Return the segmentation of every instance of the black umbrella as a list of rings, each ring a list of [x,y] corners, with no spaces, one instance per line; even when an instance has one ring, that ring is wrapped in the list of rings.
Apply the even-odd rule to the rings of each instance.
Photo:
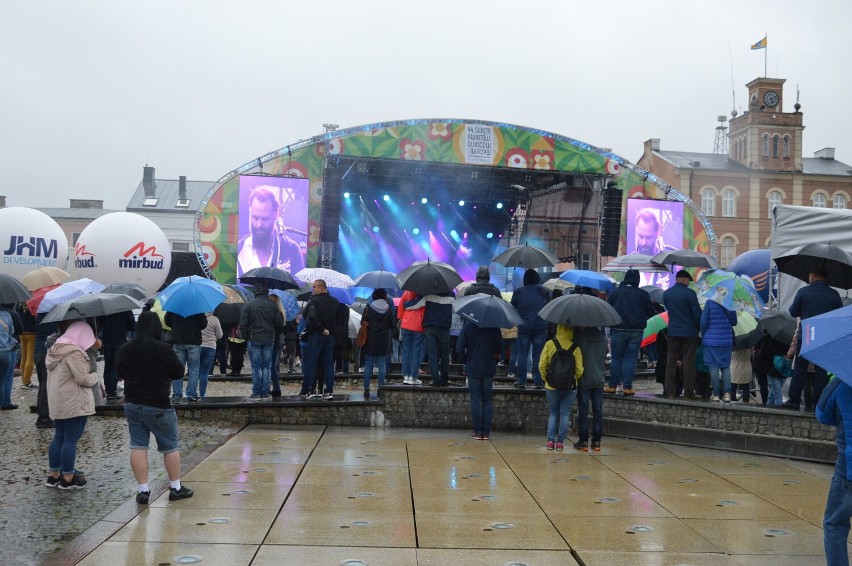
[[[772,338],[784,344],[791,344],[797,325],[797,321],[785,311],[765,311],[759,320],[759,327],[763,328]]]
[[[524,324],[524,320],[512,305],[500,297],[482,294],[476,294],[457,299],[453,303],[453,310],[461,317],[471,321],[481,328],[512,328]]]
[[[705,254],[695,251],[687,249],[682,250],[664,251],[651,258],[652,262],[664,265],[676,265],[684,267],[702,267],[710,269],[719,269],[719,264],[715,259]]]
[[[239,322],[243,307],[244,307],[244,303],[221,303],[214,309],[213,314],[219,319],[220,323],[224,326],[231,324],[236,324]]]
[[[408,290],[423,295],[451,292],[463,280],[453,267],[445,263],[427,260],[415,262],[400,273],[397,277],[401,289]]]
[[[663,298],[664,290],[654,285],[646,285],[639,288],[649,293],[651,300],[656,303],[662,305],[664,304]]]
[[[546,321],[574,326],[614,326],[622,323],[622,319],[610,304],[599,298],[583,294],[574,294],[570,295],[564,295],[550,302],[537,313]]]
[[[499,263],[508,267],[522,267],[530,269],[540,267],[552,267],[559,263],[559,259],[555,255],[548,251],[526,244],[508,248],[497,256],[492,259],[492,262]]]
[[[127,295],[117,294],[94,293],[84,295],[56,305],[47,313],[42,322],[55,322],[63,320],[73,320],[110,315],[142,308],[143,303]]]
[[[298,289],[300,285],[289,272],[273,267],[260,267],[249,270],[239,278],[242,283],[246,283],[252,285],[265,284],[268,289],[278,289],[282,290],[293,289]]]
[[[808,281],[811,270],[816,267],[824,268],[828,275],[827,282],[830,286],[845,289],[852,289],[852,256],[838,245],[815,243],[810,243],[792,249],[773,259],[781,273],[788,274],[804,281]]]
[[[31,294],[24,285],[17,279],[8,275],[0,274],[0,304],[7,304],[24,302],[31,298]]]
[[[373,288],[398,289],[399,285],[396,279],[396,274],[388,271],[380,270],[378,271],[370,271],[360,274],[354,281],[354,286]]]
[[[104,294],[121,294],[129,296],[140,301],[145,301],[148,295],[147,291],[144,288],[137,284],[126,282],[120,282],[118,283],[110,284],[100,292]]]

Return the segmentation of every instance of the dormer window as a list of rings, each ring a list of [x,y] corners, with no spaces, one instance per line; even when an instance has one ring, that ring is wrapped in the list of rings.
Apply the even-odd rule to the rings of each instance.
[[[149,207],[155,207],[157,204],[159,199],[154,197],[148,197],[143,201],[142,206]]]
[[[176,208],[188,208],[190,203],[190,199],[179,199],[175,205]]]

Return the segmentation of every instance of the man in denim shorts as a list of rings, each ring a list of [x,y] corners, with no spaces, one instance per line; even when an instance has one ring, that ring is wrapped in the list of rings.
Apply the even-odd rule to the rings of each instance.
[[[125,402],[124,407],[129,429],[130,441],[130,463],[138,485],[137,504],[149,503],[150,491],[148,484],[148,450],[151,433],[156,438],[158,452],[162,453],[170,484],[169,500],[173,501],[192,497],[193,491],[180,483],[181,468],[176,413],[170,402],[170,387],[173,380],[183,376],[183,365],[170,346],[160,341],[162,330],[158,316],[148,310],[139,316],[135,338],[121,346],[117,354],[116,365],[119,376],[125,380]]]

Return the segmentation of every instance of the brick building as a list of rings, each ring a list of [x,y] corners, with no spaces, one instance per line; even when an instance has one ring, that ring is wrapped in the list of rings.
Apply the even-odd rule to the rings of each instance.
[[[783,203],[803,206],[848,208],[852,191],[852,167],[834,159],[834,148],[821,149],[811,159],[802,156],[804,125],[803,113],[798,103],[788,105],[793,112],[784,112],[784,79],[758,78],[748,83],[748,110],[741,115],[734,111],[727,131],[728,155],[662,150],[659,138],[645,141],[643,154],[637,165],[661,178],[700,205],[705,215],[710,219],[717,237],[720,263],[725,267],[739,254],[749,250],[769,247],[771,225],[769,219],[772,206]]]

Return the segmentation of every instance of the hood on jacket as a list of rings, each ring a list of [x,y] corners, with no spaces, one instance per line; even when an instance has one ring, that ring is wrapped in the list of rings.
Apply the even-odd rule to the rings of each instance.
[[[57,342],[48,352],[45,360],[47,369],[50,371],[55,369],[64,359],[73,353],[83,351],[79,347],[73,344]]]
[[[137,321],[136,330],[136,337],[139,339],[152,339],[161,340],[162,334],[162,326],[158,315],[150,311],[141,312]]]
[[[574,330],[572,326],[562,324],[557,325],[556,337],[564,347],[567,341],[573,342],[574,336]]]
[[[523,277],[523,284],[525,285],[540,284],[540,278],[539,273],[532,269],[525,270]]]
[[[76,321],[70,325],[66,331],[57,340],[57,344],[68,344],[76,346],[85,351],[94,345],[96,341],[92,328],[89,324],[83,321]]]
[[[490,274],[489,270],[487,266],[480,266],[476,273],[476,281],[479,283],[490,283]]]
[[[633,269],[629,269],[625,274],[624,278],[622,282],[623,285],[630,285],[638,287],[640,280],[640,275],[638,270]]]
[[[374,309],[378,314],[383,314],[387,312],[389,308],[389,304],[383,299],[379,299],[370,303],[369,308]]]

